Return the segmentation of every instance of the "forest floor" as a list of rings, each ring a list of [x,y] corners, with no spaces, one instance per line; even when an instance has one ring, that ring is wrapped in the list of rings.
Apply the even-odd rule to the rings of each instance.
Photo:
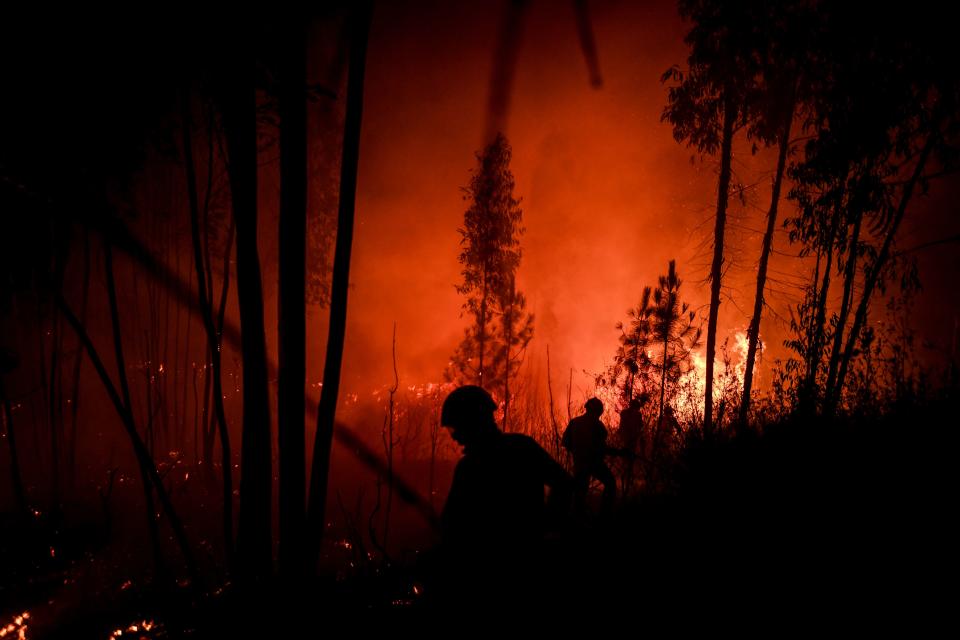
[[[75,505],[55,524],[48,514],[0,516],[0,637],[47,638],[205,638],[239,634],[257,637],[310,637],[333,623],[423,625],[423,621],[461,614],[488,621],[500,615],[540,617],[553,620],[571,616],[667,620],[691,611],[716,611],[733,620],[755,619],[762,612],[788,622],[843,618],[847,623],[907,620],[913,631],[949,617],[958,559],[956,429],[943,406],[843,424],[785,423],[768,427],[762,436],[747,436],[689,448],[668,490],[623,501],[613,513],[573,523],[551,540],[535,574],[505,571],[483,576],[458,593],[455,585],[431,586],[417,557],[352,565],[349,555],[329,560],[344,565],[316,582],[295,585],[275,583],[253,593],[241,593],[217,568],[220,562],[213,551],[216,522],[190,535],[202,541],[199,562],[206,583],[198,588],[183,577],[155,575],[143,529],[131,511],[105,528],[99,504]],[[166,558],[178,557],[168,538]],[[436,598],[437,589],[454,589]]]

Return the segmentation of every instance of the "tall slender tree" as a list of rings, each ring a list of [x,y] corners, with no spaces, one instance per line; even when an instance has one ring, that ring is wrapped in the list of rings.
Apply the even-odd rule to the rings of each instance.
[[[515,289],[516,272],[521,259],[520,236],[523,232],[521,203],[514,195],[515,180],[509,166],[512,153],[509,143],[503,134],[499,134],[477,157],[478,166],[463,196],[470,204],[464,216],[464,226],[459,230],[463,248],[459,257],[463,279],[456,290],[467,298],[462,308],[472,319],[446,373],[448,379],[463,383],[473,383],[509,399],[511,380],[518,370],[513,366],[533,336],[533,317],[525,311],[525,298]]]
[[[709,436],[713,426],[713,385],[716,338],[724,260],[725,229],[732,171],[733,136],[743,123],[743,105],[755,74],[755,58],[745,54],[754,36],[750,15],[743,3],[728,3],[717,0],[681,0],[680,15],[694,23],[684,41],[691,47],[687,72],[674,67],[664,73],[663,80],[678,81],[669,91],[669,101],[661,118],[672,125],[675,140],[690,144],[703,153],[713,154],[718,152],[720,161],[710,277],[711,287],[707,332],[704,413],[703,430]]]
[[[616,387],[621,398],[622,405],[626,407],[635,396],[638,386],[642,392],[647,392],[651,382],[651,374],[652,362],[649,349],[653,336],[653,319],[655,308],[651,302],[652,288],[648,286],[643,289],[638,305],[627,310],[628,322],[618,321],[615,327],[620,332],[619,343],[612,366],[608,369],[606,384]]]
[[[893,20],[882,14],[865,16],[857,8],[841,3],[826,3],[818,14],[821,20],[812,56],[817,60],[817,71],[808,100],[809,120],[817,131],[804,147],[804,158],[790,172],[795,184],[790,196],[799,204],[798,216],[791,220],[791,239],[801,241],[801,253],[816,251],[819,281],[813,284],[798,325],[805,333],[790,343],[803,353],[803,375],[799,399],[802,410],[834,413],[843,393],[844,378],[857,349],[873,295],[895,272],[890,257],[896,234],[914,194],[926,189],[925,169],[936,163],[940,173],[953,167],[950,138],[956,135],[957,76],[943,47],[946,38],[931,37],[929,22],[905,17]],[[838,309],[832,311],[827,299],[833,277],[842,284]]]
[[[527,347],[533,336],[534,326],[534,315],[526,312],[526,300],[522,293],[516,291],[515,276],[511,276],[509,288],[499,300],[499,306],[502,320],[501,325],[502,345],[497,357],[503,364],[503,393],[504,409],[503,428],[508,430],[510,423],[510,406],[512,394],[516,392],[514,383],[524,358]]]
[[[364,0],[353,8],[349,19],[350,31],[350,48],[346,112],[342,153],[337,229],[330,301],[330,317],[322,388],[317,414],[317,427],[314,442],[308,501],[307,519],[310,571],[314,571],[317,566],[324,529],[330,458],[338,397],[345,336],[349,277],[354,221],[359,161],[367,46],[373,7],[372,0]]]
[[[199,310],[206,333],[210,366],[206,380],[212,381],[214,412],[221,442],[223,505],[222,524],[225,550],[228,563],[232,562],[233,538],[233,502],[232,453],[223,395],[220,340],[213,313],[211,268],[204,256],[200,225],[201,217],[196,172],[193,154],[192,112],[189,94],[185,93],[182,99],[182,138],[183,158],[186,175],[192,241],[196,278],[197,276]],[[215,134],[212,129],[207,133],[211,137],[210,152],[210,167],[208,171],[212,182],[213,140]],[[208,184],[207,193],[208,202],[212,190]],[[227,271],[225,272],[224,292],[226,288]],[[205,450],[212,448],[211,440]],[[205,455],[206,460],[210,463],[210,455]]]
[[[271,514],[271,436],[261,271],[257,240],[257,133],[256,66],[251,35],[246,28],[238,37],[234,58],[225,62],[220,93],[220,107],[228,158],[228,170],[232,207],[236,224],[237,262],[237,285],[241,332],[241,350],[243,361],[243,426],[241,448],[240,502],[237,547],[239,573],[247,583],[262,581],[272,572]],[[224,462],[225,473],[231,472],[232,460]]]
[[[281,32],[283,38],[281,59],[279,63],[280,156],[279,285],[278,316],[279,371],[278,380],[279,503],[279,570],[282,578],[293,579],[303,570],[306,515],[305,440],[306,318],[307,158],[306,94],[306,29],[304,20],[300,16],[284,21]]]
[[[692,350],[698,346],[701,335],[701,329],[695,325],[696,313],[689,308],[689,304],[680,300],[680,289],[682,282],[677,273],[675,261],[670,260],[667,274],[659,276],[657,288],[653,291],[653,310],[650,329],[651,337],[650,346],[661,351],[658,358],[653,359],[657,363],[660,391],[658,414],[658,422],[662,417],[667,398],[667,389],[676,385],[681,375],[688,370]]]

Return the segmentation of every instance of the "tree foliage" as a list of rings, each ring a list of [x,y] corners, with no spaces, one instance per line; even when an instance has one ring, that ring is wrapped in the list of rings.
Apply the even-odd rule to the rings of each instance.
[[[462,266],[462,281],[455,289],[466,298],[461,310],[473,320],[464,332],[464,337],[453,356],[446,374],[448,379],[462,383],[476,384],[507,398],[525,349],[533,335],[533,315],[527,312],[525,297],[516,288],[516,274],[521,258],[520,237],[523,232],[520,200],[514,196],[515,181],[509,166],[512,150],[505,136],[500,134],[477,156],[478,166],[463,194],[469,205],[464,216],[464,224],[459,230],[462,249],[458,260]]]

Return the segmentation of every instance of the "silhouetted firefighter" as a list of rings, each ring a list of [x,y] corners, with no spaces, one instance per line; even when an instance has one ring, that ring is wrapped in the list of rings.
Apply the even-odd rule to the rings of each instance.
[[[644,431],[644,425],[642,412],[643,406],[649,401],[649,396],[645,393],[638,397],[631,399],[628,405],[620,414],[619,437],[623,453],[633,456],[639,454],[642,458],[645,454]]]
[[[488,393],[478,386],[457,387],[445,400],[441,412],[441,424],[450,429],[452,438],[463,447],[463,455],[456,467],[451,487],[442,515],[442,543],[436,568],[438,584],[435,595],[444,605],[469,607],[497,603],[501,606],[523,593],[525,585],[541,578],[538,569],[545,534],[551,525],[558,524],[570,504],[571,479],[562,466],[531,438],[522,434],[501,432],[493,416],[497,405]],[[549,498],[545,500],[545,486],[550,488]]]
[[[647,439],[642,411],[644,406],[649,400],[648,394],[643,393],[638,397],[631,399],[628,405],[620,412],[620,422],[618,432],[620,448],[619,452],[624,458],[623,488],[625,495],[633,485],[638,460],[645,461],[648,454]]]
[[[565,430],[561,443],[572,454],[574,467],[574,500],[575,510],[579,513],[583,512],[591,478],[595,478],[603,484],[602,512],[609,512],[616,497],[616,488],[614,476],[604,460],[609,450],[607,446],[607,430],[600,419],[604,408],[602,402],[597,398],[590,398],[585,405],[585,413],[572,419]]]

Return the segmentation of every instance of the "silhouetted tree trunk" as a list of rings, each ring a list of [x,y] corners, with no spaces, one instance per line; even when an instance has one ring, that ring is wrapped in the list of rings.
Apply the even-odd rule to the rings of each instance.
[[[60,353],[62,346],[59,318],[55,315],[51,320],[52,330],[48,403],[48,410],[50,445],[50,457],[51,498],[50,511],[53,521],[58,522],[62,516],[62,492],[60,474],[62,458],[61,451],[62,429],[62,414],[58,410],[58,398],[62,397],[62,373],[60,363]]]
[[[198,586],[200,582],[199,576],[182,523],[174,509],[154,463],[137,431],[132,412],[121,398],[85,329],[67,304],[59,292],[56,295],[56,304],[77,335],[108,394],[123,424],[129,438],[144,481],[144,488],[152,529],[157,526],[154,518],[151,485],[156,491],[165,515],[166,515],[194,586]],[[115,348],[119,341],[118,325],[114,324],[114,338]],[[114,304],[110,314],[115,321],[118,315]],[[126,388],[125,377],[122,368],[120,377],[122,386]],[[118,366],[122,363],[122,346],[121,359]]]
[[[306,32],[303,18],[290,20],[282,31],[282,58],[279,65],[280,172],[278,338],[279,352],[278,383],[279,496],[279,567],[281,578],[294,579],[304,572],[306,484],[305,471],[305,382],[306,324],[305,287],[307,219],[306,42]]]
[[[822,251],[826,253],[826,260],[823,271],[823,276],[819,286],[819,292],[815,291],[814,297],[815,305],[809,338],[805,377],[801,386],[800,409],[802,413],[811,413],[815,410],[817,397],[816,378],[819,369],[823,346],[825,341],[825,332],[827,297],[830,289],[835,237],[840,221],[843,199],[842,194],[838,197],[826,234],[826,240],[822,246]]]
[[[116,293],[111,244],[109,240],[104,240],[104,248],[106,280],[115,356],[120,384],[122,402],[118,409],[122,419],[129,422],[128,430],[143,449],[142,456],[150,461],[149,466],[155,470],[155,466],[148,450],[141,440],[134,423],[131,398],[126,371],[119,311]],[[164,572],[162,553],[151,485],[151,478],[146,464],[140,458],[142,452],[134,451],[138,458],[144,492],[147,521],[154,557],[154,568],[157,573]]]
[[[316,570],[324,527],[326,499],[329,477],[329,463],[340,378],[345,333],[350,260],[352,241],[363,105],[363,91],[367,43],[372,11],[372,2],[364,0],[351,17],[351,48],[349,65],[345,127],[342,154],[337,232],[332,283],[329,326],[322,390],[319,403],[310,482],[308,520],[310,572]]]
[[[778,213],[778,207],[789,145],[789,141],[794,112],[793,104],[787,110],[783,124],[783,129],[781,133],[777,165],[767,219],[767,225],[763,240],[758,268],[754,310],[748,330],[748,347],[743,380],[743,388],[739,419],[741,425],[746,426],[750,407],[754,368],[759,340],[760,325],[764,302],[764,292],[768,265]]]
[[[718,185],[718,194],[714,240],[714,252],[711,270],[711,293],[707,332],[704,413],[703,434],[710,435],[713,425],[713,392],[714,362],[716,350],[716,336],[720,298],[726,215],[731,174],[732,142],[737,111],[728,88],[724,101],[724,111],[721,144],[721,164]]]
[[[384,555],[388,556],[388,545],[394,489],[394,455],[396,442],[394,438],[395,416],[395,396],[399,387],[399,376],[397,368],[396,351],[396,323],[394,321],[392,339],[392,361],[394,377],[394,384],[389,390],[387,431],[385,443],[385,451],[387,459],[387,471],[386,475],[387,485],[387,493],[384,512],[384,524],[382,540],[382,550]]]
[[[556,418],[554,399],[552,388],[551,367],[549,349],[549,345],[547,345],[546,350],[547,378],[547,385],[550,417],[553,434],[554,455],[559,458],[563,450],[561,442],[561,437],[558,422]]]
[[[192,358],[192,337],[193,317],[188,308],[185,317],[185,325],[183,349],[184,370],[191,373],[193,385],[194,409],[194,427],[193,432],[194,460],[195,464],[199,458],[198,415],[199,400],[197,390],[197,383],[198,371],[196,363]],[[189,395],[188,385],[184,383],[182,387],[183,391],[181,398],[181,411],[183,415],[183,429],[184,433],[188,432],[189,427],[186,420]],[[189,301],[193,299],[193,278],[187,278],[187,293]],[[182,298],[179,303],[184,304]]]
[[[930,133],[919,156],[913,172],[903,189],[895,214],[876,259],[866,276],[864,288],[844,350],[835,386],[827,390],[828,396],[827,409],[832,412],[840,398],[848,368],[861,331],[866,321],[870,299],[889,258],[892,244],[915,188],[934,146],[938,134],[935,130]]]
[[[477,333],[478,351],[478,363],[476,385],[483,388],[483,382],[485,346],[487,341],[487,302],[489,293],[488,290],[486,274],[484,274],[483,281],[480,308],[480,313],[478,319],[478,329]]]
[[[515,278],[511,275],[509,289],[510,303],[504,311],[503,325],[505,342],[504,351],[504,399],[503,430],[507,431],[509,427],[510,391],[510,381],[511,347],[513,339],[514,326],[513,328],[514,318]]]
[[[832,348],[829,362],[826,387],[827,393],[827,413],[831,413],[831,391],[834,387],[836,381],[843,342],[844,330],[848,320],[853,292],[853,287],[856,277],[856,270],[857,254],[861,227],[864,215],[862,211],[853,212],[855,218],[853,228],[850,238],[846,265],[844,269],[844,286],[842,295],[841,306],[834,331]]]
[[[225,72],[221,111],[228,156],[228,167],[232,204],[236,226],[237,260],[237,287],[241,328],[241,349],[243,365],[243,425],[241,451],[240,503],[237,546],[239,571],[243,578],[254,582],[267,578],[272,568],[271,521],[271,436],[261,273],[257,242],[257,139],[255,61],[249,34],[242,34],[243,40]],[[228,470],[231,460],[223,463]]]
[[[212,398],[212,366],[210,362],[210,348],[209,343],[204,351],[204,360],[203,371],[204,381],[202,401],[202,406],[199,411],[199,437],[201,442],[202,462],[201,470],[204,475],[206,481],[215,482],[215,477],[213,461],[213,438],[215,434],[211,433],[210,425],[213,421],[210,409]]]
[[[195,167],[193,158],[191,128],[191,109],[189,93],[184,92],[182,108],[182,142],[185,164],[195,268],[201,316],[207,335],[209,359],[213,371],[207,371],[208,376],[212,375],[213,405],[220,438],[223,476],[223,505],[222,522],[225,552],[228,566],[232,566],[233,552],[233,488],[231,447],[224,405],[221,375],[221,356],[219,336],[214,324],[211,299],[212,291],[209,287],[211,280],[206,272],[213,270],[205,266],[200,230],[200,210]],[[207,135],[214,136],[212,129]]]
[[[4,372],[0,371],[0,399],[3,403],[3,413],[6,430],[8,447],[10,454],[10,468],[12,484],[17,507],[21,514],[25,514],[28,510],[27,501],[20,468],[13,414],[10,398],[7,394],[3,379]]]
[[[663,354],[661,368],[661,390],[658,413],[658,424],[662,420],[665,401],[665,386],[667,371],[667,364],[669,344],[669,334],[665,334],[663,342]]]
[[[83,358],[83,350],[78,348],[74,364],[73,375],[73,388],[71,400],[71,427],[66,462],[67,475],[72,485],[76,479],[76,451],[78,432],[78,422],[80,399],[80,377]],[[87,311],[89,296],[89,289],[91,266],[90,252],[89,231],[84,229],[84,259],[80,314],[80,322],[85,323],[87,319]]]

